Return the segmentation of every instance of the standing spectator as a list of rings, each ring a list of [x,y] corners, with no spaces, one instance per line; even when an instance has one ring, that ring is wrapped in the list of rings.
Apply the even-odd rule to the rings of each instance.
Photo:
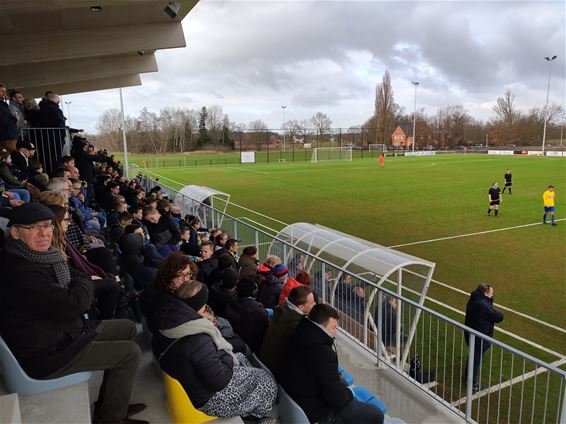
[[[5,102],[6,92],[6,87],[0,83],[0,149],[4,149],[10,152],[14,151],[16,148],[16,144],[19,136],[18,129],[18,123],[17,118],[10,109],[9,105]]]
[[[543,224],[546,224],[547,214],[550,213],[552,226],[556,226],[555,219],[555,194],[553,185],[549,185],[547,190],[543,194],[544,211],[543,220]]]
[[[510,189],[509,190],[509,194],[512,194],[512,174],[510,170],[511,169],[507,169],[504,175],[505,183],[505,185],[503,189],[502,188],[502,193],[505,193],[506,188]]]
[[[286,366],[288,357],[287,353],[288,341],[303,316],[308,315],[311,311],[315,304],[314,297],[311,289],[305,285],[293,288],[285,302],[274,309],[273,318],[265,335],[259,357],[262,362],[269,368],[277,379],[281,378]]]
[[[24,104],[24,97],[21,92],[15,90],[10,92],[10,102],[9,106],[12,113],[16,118],[17,122],[17,127],[18,135],[21,135],[22,129],[23,129],[25,120],[23,102]]]
[[[345,384],[338,370],[338,358],[334,344],[339,316],[338,311],[326,304],[317,304],[311,311],[308,318],[302,318],[290,339],[289,359],[283,381],[283,386],[290,396],[301,406],[311,423],[325,424],[329,423],[382,424],[384,419],[383,413],[375,406],[367,403],[363,403],[355,399],[353,393]]]
[[[24,111],[25,119],[29,125],[30,128],[35,128],[39,127],[39,107],[36,101],[32,98],[25,98],[24,103]]]
[[[490,216],[491,210],[495,209],[494,215],[498,218],[499,206],[501,202],[500,190],[497,182],[494,182],[488,192],[489,206],[487,213],[488,216]]]
[[[490,337],[493,337],[494,325],[503,321],[503,314],[493,307],[493,301],[494,289],[489,283],[481,283],[471,294],[466,307],[465,325],[477,331]],[[478,373],[480,368],[482,356],[489,348],[491,344],[489,341],[476,337],[474,353],[473,374],[473,390],[478,391],[484,389],[480,385],[478,379]],[[469,333],[465,332],[465,338],[467,345],[469,342]]]

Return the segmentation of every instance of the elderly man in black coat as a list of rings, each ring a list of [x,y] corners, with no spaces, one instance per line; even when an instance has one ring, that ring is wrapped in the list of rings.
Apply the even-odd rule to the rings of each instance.
[[[70,269],[60,251],[51,245],[53,234],[53,212],[43,204],[27,203],[13,209],[8,223],[9,231],[4,250],[0,255],[0,267],[3,273],[0,288],[0,334],[26,373],[35,379],[50,379],[83,371],[106,370],[95,409],[95,423],[119,423],[144,424],[144,421],[126,418],[145,409],[143,404],[128,405],[136,371],[141,357],[140,347],[132,340],[136,333],[135,323],[127,320],[94,321],[84,318],[83,314],[88,310],[94,299],[94,285],[79,272]]]
[[[290,340],[289,359],[286,372],[283,376],[283,387],[294,400],[301,406],[311,423],[325,424],[329,423],[382,424],[384,419],[383,413],[374,405],[360,402],[354,398],[353,393],[342,379],[338,370],[338,357],[333,345],[337,330],[338,312],[328,304],[317,304],[312,309],[308,317],[303,317],[299,323],[294,334]]]
[[[471,294],[466,307],[465,325],[477,331],[490,337],[493,337],[494,325],[503,321],[503,314],[493,307],[493,299],[494,291],[492,285],[485,283],[481,283]],[[475,341],[473,371],[473,390],[478,391],[482,389],[478,381],[478,374],[483,354],[488,350],[491,345],[489,341],[476,337]],[[465,339],[467,344],[469,344],[469,333],[465,331]]]

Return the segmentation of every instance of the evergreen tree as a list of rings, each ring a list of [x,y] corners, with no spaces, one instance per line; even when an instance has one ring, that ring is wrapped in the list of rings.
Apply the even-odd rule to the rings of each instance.
[[[197,146],[202,146],[211,142],[210,136],[207,129],[206,125],[207,115],[207,110],[205,106],[203,106],[199,115],[199,135],[197,141]]]

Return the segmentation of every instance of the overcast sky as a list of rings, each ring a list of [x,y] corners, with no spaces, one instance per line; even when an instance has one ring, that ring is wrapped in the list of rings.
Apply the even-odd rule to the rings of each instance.
[[[194,109],[217,104],[228,114],[231,121],[248,123],[260,118],[271,128],[280,128],[283,120],[282,105],[286,105],[286,119],[307,119],[320,110],[332,119],[332,127],[348,127],[362,124],[373,112],[374,89],[387,68],[390,72],[396,102],[410,114],[414,106],[414,88],[410,81],[419,81],[417,107],[430,116],[450,104],[462,104],[476,119],[490,119],[496,98],[509,89],[516,95],[516,105],[524,110],[545,104],[549,65],[544,56],[559,55],[552,65],[550,102],[564,105],[566,97],[565,73],[565,27],[566,13],[564,1],[432,1],[417,2],[396,1],[227,1],[201,0],[183,21],[187,47],[157,52],[159,72],[142,75],[142,86],[124,88],[125,115],[136,116],[144,106],[155,112],[166,106]],[[64,96],[70,102],[71,125],[94,133],[98,117],[108,108],[119,108],[118,89]]]

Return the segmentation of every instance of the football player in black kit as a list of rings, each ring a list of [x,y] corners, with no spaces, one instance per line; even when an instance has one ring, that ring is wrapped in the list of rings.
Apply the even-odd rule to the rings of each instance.
[[[505,183],[505,185],[501,193],[505,193],[506,188],[508,188],[509,192],[509,194],[512,194],[512,175],[510,170],[508,169],[507,169],[504,175]]]
[[[488,194],[489,200],[489,207],[487,213],[488,216],[490,216],[491,210],[494,209],[495,211],[494,213],[495,217],[498,217],[499,206],[501,201],[500,190],[497,182],[494,182],[489,190]]]

